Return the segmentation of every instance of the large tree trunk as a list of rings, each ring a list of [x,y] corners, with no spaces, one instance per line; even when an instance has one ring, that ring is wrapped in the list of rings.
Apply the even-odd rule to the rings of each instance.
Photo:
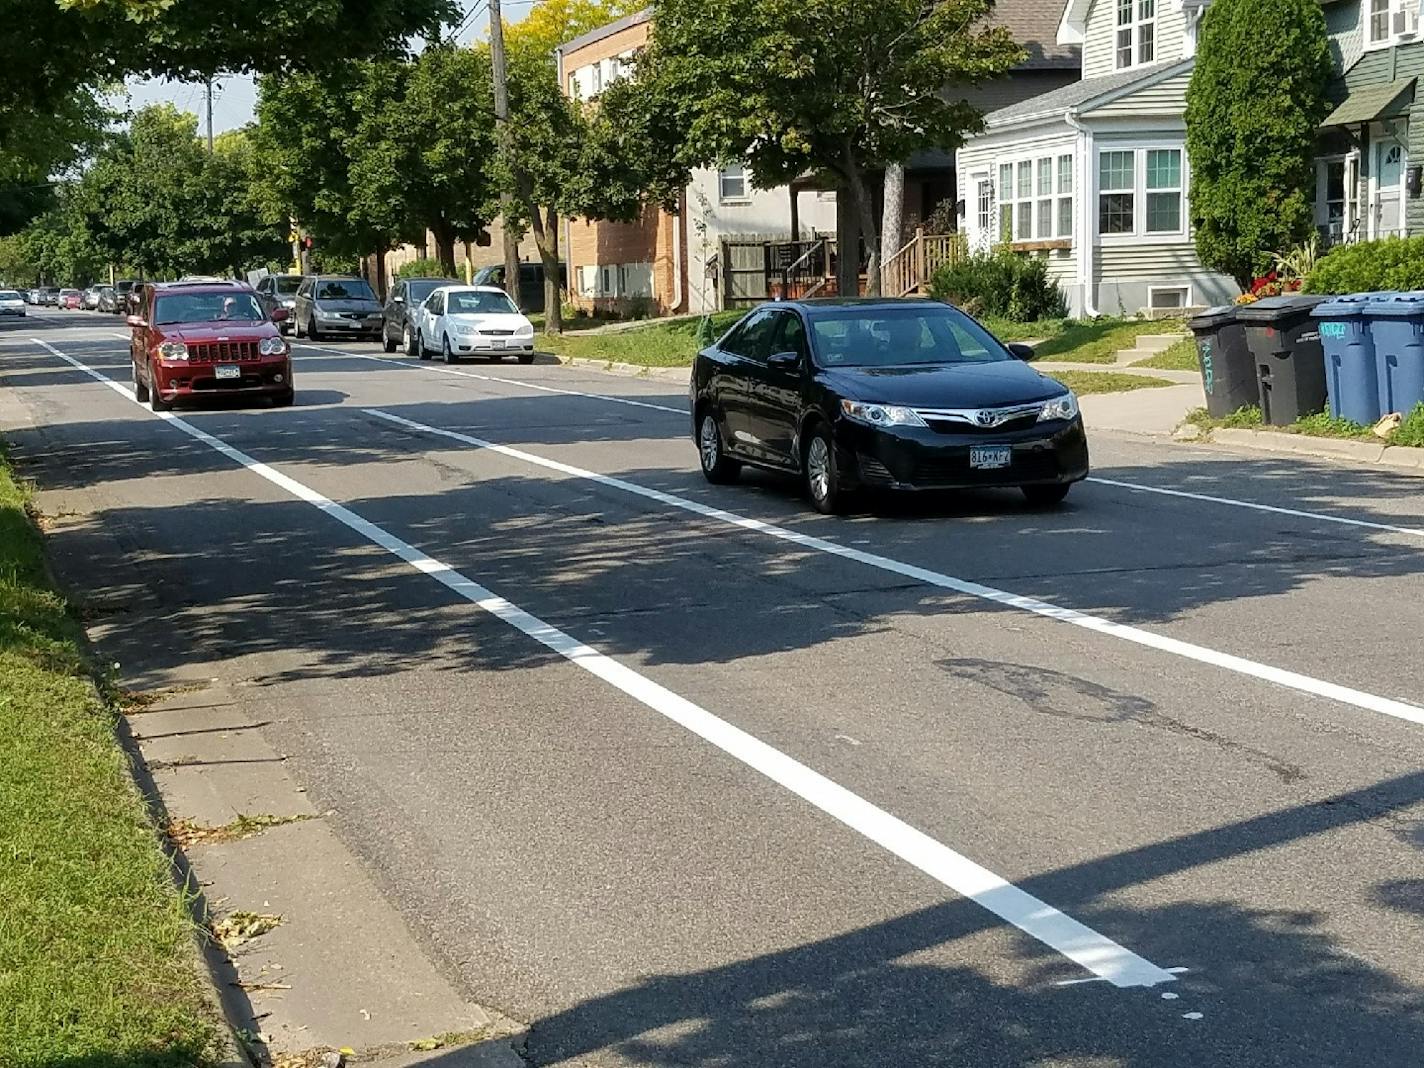
[[[378,298],[384,301],[387,293],[387,281],[386,258],[387,247],[385,241],[381,240],[376,243],[375,260],[376,291]]]
[[[853,209],[859,218],[862,238],[865,243],[868,255],[867,274],[867,296],[881,296],[880,263],[877,231],[872,199],[865,183],[862,169],[856,159],[848,142],[843,153],[843,166]],[[841,249],[840,253],[843,257],[848,252],[857,259],[859,251]]]
[[[905,177],[903,163],[889,163],[885,168],[880,253],[881,270],[899,252],[902,241]],[[900,296],[897,292],[888,296]]]
[[[436,257],[443,272],[450,277],[454,277],[456,268],[454,247],[456,239],[453,227],[442,220],[432,225],[430,229],[435,242]]]
[[[545,333],[557,335],[562,333],[562,305],[563,293],[560,276],[558,226],[559,218],[554,208],[549,207],[546,220],[541,220],[538,210],[533,212],[535,240],[544,270]]]

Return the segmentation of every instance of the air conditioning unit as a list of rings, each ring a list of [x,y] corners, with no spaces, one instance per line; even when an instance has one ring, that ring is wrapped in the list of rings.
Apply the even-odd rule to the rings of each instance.
[[[1412,37],[1417,36],[1419,27],[1419,12],[1417,7],[1409,7],[1393,13],[1392,25],[1393,33],[1396,37]]]

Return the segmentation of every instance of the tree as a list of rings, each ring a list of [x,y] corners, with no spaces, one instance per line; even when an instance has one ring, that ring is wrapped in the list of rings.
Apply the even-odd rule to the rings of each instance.
[[[1324,16],[1316,0],[1216,0],[1203,17],[1195,67],[1187,93],[1186,144],[1191,167],[1190,214],[1199,258],[1204,266],[1232,276],[1244,289],[1273,256],[1308,238],[1314,223],[1314,159],[1317,130],[1330,108],[1325,94],[1332,73]]]
[[[870,253],[870,286],[879,292],[878,230],[866,172],[930,147],[953,148],[982,124],[979,113],[952,89],[1004,73],[1024,55],[1006,29],[985,27],[992,0],[666,0],[656,0],[652,44],[645,58],[651,87],[662,108],[671,110],[683,135],[678,154],[684,165],[701,166],[746,159],[754,184],[766,189],[813,172],[834,176],[857,219]]]

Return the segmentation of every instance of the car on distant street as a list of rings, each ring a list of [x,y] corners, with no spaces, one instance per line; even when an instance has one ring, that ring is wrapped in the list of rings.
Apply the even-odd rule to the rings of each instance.
[[[83,307],[83,297],[80,290],[69,288],[59,290],[57,301],[57,307],[69,310],[77,310]]]
[[[84,290],[82,295],[83,301],[83,307],[87,310],[97,310],[98,306],[99,291],[97,286],[90,286]]]
[[[1032,506],[1056,506],[1089,471],[1088,443],[1075,394],[1023,362],[1033,354],[1026,346],[1003,344],[972,317],[947,304],[925,299],[827,298],[761,305],[695,358],[690,387],[692,431],[704,476],[713,484],[733,481],[744,464],[798,474],[813,507],[826,514],[841,511],[858,489],[928,490],[1018,486]]]
[[[456,285],[437,288],[421,305],[416,325],[418,353],[421,359],[430,359],[436,352],[448,363],[456,363],[466,356],[485,356],[496,363],[507,355],[516,355],[521,363],[530,364],[534,359],[533,326],[502,290],[498,288]]]
[[[98,291],[98,301],[97,310],[104,313],[113,313],[118,307],[115,289],[111,286],[99,286]]]
[[[456,279],[422,278],[410,278],[397,281],[383,310],[382,339],[385,353],[394,353],[399,346],[408,356],[418,356],[416,320],[421,306],[431,293],[440,287],[460,285]]]
[[[291,274],[268,275],[258,281],[255,290],[259,300],[269,315],[278,307],[284,308],[291,314],[295,313],[297,292],[307,276]],[[289,319],[280,324],[283,334],[292,329],[292,320]]]
[[[41,306],[56,306],[59,296],[60,290],[55,287],[41,287],[37,292],[37,303]]]
[[[289,347],[277,328],[288,313],[280,308],[269,318],[250,286],[236,282],[149,283],[140,288],[138,310],[130,315],[132,375],[136,398],[159,412],[169,410],[176,401],[233,394],[266,398],[279,406],[291,405],[295,396]]]
[[[113,284],[116,296],[116,302],[115,313],[120,314],[129,314],[131,306],[130,295],[142,285],[142,281],[131,279],[120,279]]]
[[[356,336],[379,341],[382,327],[382,308],[366,280],[353,276],[331,276],[317,275],[304,279],[296,295],[296,305],[293,311],[293,328],[297,337],[318,341],[329,336]]]
[[[519,305],[523,311],[537,313],[546,311],[545,279],[546,275],[542,262],[520,263],[519,274]],[[478,286],[492,286],[508,291],[505,281],[505,267],[501,264],[482,267],[473,274],[472,283]],[[560,263],[560,290],[567,289],[567,270],[565,264]]]
[[[20,292],[7,289],[0,289],[0,317],[18,317],[22,318],[26,316],[26,307],[24,299]]]
[[[25,301],[28,305],[35,306],[39,304],[39,288],[30,288],[22,292]]]

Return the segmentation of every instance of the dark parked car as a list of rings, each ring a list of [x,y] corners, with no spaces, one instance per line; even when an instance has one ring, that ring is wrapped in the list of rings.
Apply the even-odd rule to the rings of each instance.
[[[138,311],[130,317],[132,370],[136,399],[148,402],[154,411],[167,411],[177,400],[224,394],[242,394],[267,397],[280,406],[292,403],[294,390],[288,345],[247,284],[233,282],[143,284],[139,289]],[[285,309],[277,310],[278,321],[286,317]]]
[[[520,309],[525,312],[542,312],[546,310],[545,289],[545,272],[542,262],[520,263],[519,302]],[[474,273],[472,284],[478,286],[492,286],[507,290],[504,283],[505,271],[503,265],[485,266]],[[560,289],[567,289],[567,275],[566,266],[560,263]]]
[[[123,314],[128,314],[132,309],[136,292],[143,284],[140,280],[128,279],[122,279],[115,282],[114,287],[116,298],[116,313]]]
[[[1032,505],[1056,505],[1090,469],[1086,436],[1074,394],[1022,361],[1032,352],[1023,346],[1005,346],[970,316],[948,305],[928,300],[827,299],[767,304],[756,309],[695,360],[691,386],[694,436],[704,475],[713,483],[733,480],[743,463],[800,474],[812,504],[822,512],[840,511],[850,493],[863,487],[907,490],[1018,486]]]
[[[456,279],[412,278],[397,281],[383,310],[382,336],[383,348],[388,353],[394,353],[399,346],[409,356],[419,356],[415,315],[422,303],[437,289],[443,286],[460,285]]]
[[[295,310],[297,292],[307,276],[288,274],[270,275],[260,279],[255,288],[258,298],[269,315],[278,307],[286,308],[290,316]],[[284,334],[293,327],[289,318],[281,324],[281,329]]]
[[[115,313],[118,309],[118,302],[114,287],[109,286],[100,286],[98,290],[98,311],[106,313]]]
[[[380,339],[382,327],[382,309],[368,283],[359,277],[347,276],[312,276],[305,279],[298,291],[293,315],[295,335],[317,341],[332,335],[359,336],[374,340]]]

